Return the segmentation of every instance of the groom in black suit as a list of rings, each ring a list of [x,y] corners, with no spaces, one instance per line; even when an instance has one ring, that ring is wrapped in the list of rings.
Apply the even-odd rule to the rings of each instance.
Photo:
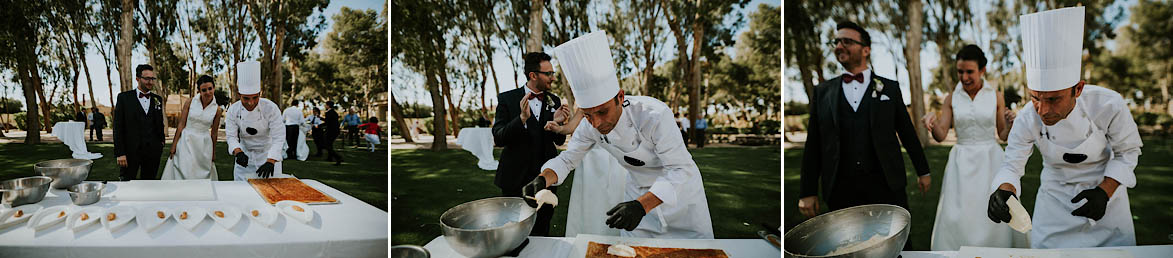
[[[558,155],[555,146],[565,144],[566,135],[544,130],[545,125],[550,121],[560,122],[567,117],[568,109],[562,107],[560,98],[549,92],[551,83],[555,78],[550,56],[540,52],[533,52],[524,55],[525,62],[524,71],[528,81],[525,87],[508,91],[498,95],[499,104],[496,109],[495,120],[492,130],[495,146],[504,147],[499,162],[494,183],[501,189],[503,197],[522,197],[522,187],[539,175],[541,167],[546,161]],[[538,215],[530,235],[537,236],[549,236],[549,224],[553,215],[553,206],[543,205],[538,211]],[[556,192],[556,186],[547,189]],[[533,201],[526,198],[527,203]]]
[[[905,190],[907,178],[900,146],[904,146],[915,169],[920,190],[926,193],[931,183],[930,171],[912,121],[905,107],[898,83],[876,75],[869,69],[867,60],[870,54],[870,37],[865,29],[850,21],[837,24],[837,37],[833,42],[837,60],[849,73],[820,83],[815,89],[815,96],[810,97],[808,133],[802,164],[799,211],[810,218],[820,213],[818,196],[821,194],[831,211],[864,204],[892,204],[908,209],[908,200]]]
[[[157,172],[164,142],[162,98],[151,91],[157,82],[157,78],[153,69],[150,65],[144,64],[136,67],[136,80],[139,86],[137,89],[123,92],[118,95],[115,108],[112,114],[114,119],[113,123],[115,155],[120,169],[119,179],[123,181],[130,180],[149,180],[158,179]]]

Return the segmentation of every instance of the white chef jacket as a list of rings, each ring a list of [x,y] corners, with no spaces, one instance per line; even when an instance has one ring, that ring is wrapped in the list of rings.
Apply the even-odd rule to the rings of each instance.
[[[286,108],[283,112],[284,122],[285,125],[298,125],[302,123],[304,118],[302,112],[297,106],[291,106]]]
[[[603,135],[588,122],[584,121],[576,128],[567,149],[543,165],[542,170],[552,169],[558,176],[557,185],[565,182],[571,170],[577,167],[592,147],[597,144],[618,160],[628,173],[627,188],[624,194],[624,201],[634,200],[649,191],[664,202],[644,216],[634,231],[620,231],[621,236],[632,237],[681,239],[686,238],[712,239],[714,235],[700,172],[680,137],[673,114],[666,104],[653,98],[640,96],[626,96],[619,121],[610,133]]]
[[[1031,242],[1032,248],[1082,247],[1136,245],[1126,189],[1137,186],[1134,171],[1142,145],[1136,125],[1121,95],[1108,89],[1088,84],[1076,101],[1076,106],[1068,117],[1052,126],[1045,126],[1033,106],[1033,102],[1027,104],[1020,110],[1009,134],[1004,160],[990,187],[990,193],[1003,183],[1012,184],[1021,196],[1022,188],[1019,180],[1024,174],[1025,165],[1032,153],[1033,147],[1038,146],[1043,157],[1043,170],[1040,174],[1040,184],[1035,205]],[[1106,176],[1120,182],[1120,186],[1110,199],[1104,217],[1094,222],[1084,217],[1070,215],[1072,211],[1087,202],[1082,200],[1074,204],[1069,201],[1081,191],[1097,187]],[[1061,157],[1065,153],[1076,153],[1090,155],[1087,161],[1073,164],[1063,161]]]
[[[269,99],[261,98],[257,106],[251,111],[245,109],[240,101],[233,103],[228,109],[225,123],[229,156],[237,148],[242,149],[249,159],[247,168],[240,166],[234,162],[234,180],[241,181],[256,177],[255,171],[270,158],[279,161],[274,164],[274,178],[282,174],[282,160],[286,134],[282,116],[279,107]],[[247,134],[247,128],[257,129],[257,134]]]

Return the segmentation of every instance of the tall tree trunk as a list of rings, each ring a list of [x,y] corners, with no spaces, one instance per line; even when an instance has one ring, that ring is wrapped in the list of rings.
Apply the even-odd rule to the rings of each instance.
[[[389,91],[389,98],[390,104],[391,114],[396,121],[396,125],[398,126],[400,134],[405,140],[405,142],[414,143],[414,140],[412,139],[410,129],[404,117],[402,108],[395,98],[394,91]]]
[[[20,51],[25,54],[28,51],[33,51],[32,57],[23,58],[24,61],[18,61],[18,77],[20,78],[27,108],[25,121],[26,131],[25,144],[36,144],[40,143],[40,131],[41,125],[38,121],[39,115],[36,110],[38,103],[37,95],[38,88],[35,81],[32,77],[39,73],[34,62],[32,65],[25,61],[33,60],[35,63],[35,50],[26,44],[18,44],[18,48],[23,48],[25,51]]]
[[[693,20],[693,42],[692,46],[693,50],[691,59],[690,72],[685,74],[690,78],[687,85],[691,92],[689,100],[690,120],[693,124],[702,117],[701,113],[703,108],[701,106],[700,91],[701,83],[700,62],[699,58],[702,47],[703,41],[704,28],[703,15],[698,12]],[[698,10],[702,4],[702,0],[696,0]]]
[[[918,138],[922,147],[929,143],[929,137],[921,119],[924,115],[923,90],[921,79],[920,57],[923,21],[922,14],[922,4],[920,0],[912,0],[905,13],[910,14],[910,28],[905,41],[907,42],[905,53],[906,59],[908,62],[908,68],[910,84],[910,101],[912,105],[912,120],[917,131]],[[948,76],[944,76],[947,81]],[[944,71],[947,69],[940,69]]]
[[[545,0],[531,0],[530,13],[530,22],[529,26],[530,34],[527,40],[526,45],[527,50],[531,52],[541,52],[543,44],[544,24],[542,20],[545,2]]]
[[[451,119],[450,121],[449,121],[452,135],[459,138],[459,118],[460,114],[459,103],[453,102],[451,96],[451,85],[449,81],[446,66],[446,59],[441,60],[442,67],[439,71],[442,93],[447,101],[448,109],[448,113]]]
[[[133,89],[133,75],[131,67],[131,57],[133,49],[134,39],[134,17],[135,1],[131,0],[121,0],[122,5],[121,20],[121,33],[119,37],[116,52],[118,63],[118,70],[120,77],[120,83],[121,91],[127,91]]]
[[[432,99],[433,109],[433,127],[432,132],[434,139],[430,149],[434,151],[442,151],[447,149],[446,140],[446,134],[447,130],[445,122],[446,118],[446,112],[444,100],[440,91],[440,87],[436,79],[436,73],[433,66],[426,68],[426,84]]]

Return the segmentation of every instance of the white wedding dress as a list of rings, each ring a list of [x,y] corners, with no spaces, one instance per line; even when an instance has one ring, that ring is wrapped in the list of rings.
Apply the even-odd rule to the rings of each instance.
[[[959,83],[955,88],[952,97],[953,123],[957,137],[957,144],[951,149],[943,178],[941,192],[932,234],[931,251],[957,251],[962,246],[991,247],[1027,247],[1025,235],[1012,230],[1007,224],[996,224],[987,217],[987,206],[990,194],[989,186],[1003,160],[1003,150],[997,141],[996,118],[997,92],[993,85],[986,83],[972,100]]]
[[[206,179],[217,180],[217,172],[212,160],[214,148],[210,133],[211,125],[219,109],[215,101],[204,107],[198,98],[193,100],[188,111],[188,116],[185,127],[176,145],[176,153],[167,160],[161,180],[177,180]]]

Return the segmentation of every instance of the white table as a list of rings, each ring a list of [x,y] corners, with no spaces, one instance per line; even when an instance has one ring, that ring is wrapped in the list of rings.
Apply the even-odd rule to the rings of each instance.
[[[460,130],[456,143],[466,150],[470,152],[478,158],[478,167],[484,170],[496,170],[498,166],[498,161],[494,159],[493,154],[494,139],[492,132],[492,128],[483,128],[476,127],[472,128],[464,128]]]
[[[317,213],[310,223],[303,223],[281,215],[270,228],[244,217],[230,231],[218,225],[209,217],[189,231],[171,218],[148,233],[136,220],[112,232],[100,225],[91,225],[77,232],[65,227],[66,221],[41,231],[34,231],[27,223],[0,230],[0,256],[9,257],[162,257],[167,258],[196,257],[200,258],[233,257],[388,257],[388,213],[314,180],[302,180],[308,185],[339,200],[340,204],[315,205],[309,206]],[[73,206],[66,191],[53,189],[38,204],[46,207],[66,205],[72,210],[84,207],[98,207],[131,206],[137,209],[191,207],[210,207],[216,205],[234,205],[241,209],[250,205],[266,204],[247,182],[215,181],[213,186],[217,201],[193,201],[171,202],[125,201],[119,202],[103,199],[97,203],[85,206]],[[114,194],[118,183],[111,182]]]
[[[66,145],[69,147],[72,152],[72,157],[76,159],[97,159],[102,157],[102,154],[88,152],[85,140],[85,122],[58,122],[53,127],[53,135],[62,141]]]
[[[761,239],[711,239],[703,240],[685,239],[683,240],[657,240],[661,241],[672,241],[678,243],[708,243],[706,247],[714,246],[725,251],[732,258],[744,257],[781,257],[781,250]],[[568,257],[572,255],[576,239],[572,237],[537,237],[531,236],[529,244],[522,250],[518,257],[525,258],[529,257],[556,258]],[[450,247],[442,235],[434,239],[424,246],[430,253],[432,258],[465,258]]]
[[[1059,250],[1102,250],[1121,249],[1128,252],[1135,258],[1161,258],[1170,257],[1170,254],[1173,254],[1173,245],[1147,245],[1145,246],[1104,247],[1092,248],[1056,249]],[[959,251],[903,251],[900,256],[907,258],[961,258]],[[995,249],[1013,250],[1009,248],[997,248]]]

